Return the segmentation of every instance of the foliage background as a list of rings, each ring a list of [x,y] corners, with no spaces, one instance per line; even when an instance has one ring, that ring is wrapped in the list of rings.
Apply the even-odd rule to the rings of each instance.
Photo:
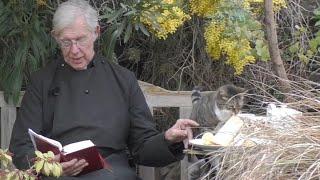
[[[246,66],[243,73],[239,75],[234,75],[234,69],[222,61],[213,61],[208,55],[205,49],[204,29],[205,19],[200,17],[194,16],[189,20],[172,35],[165,40],[159,39],[149,33],[141,23],[133,19],[135,15],[139,14],[139,1],[129,0],[118,1],[112,0],[89,1],[100,11],[102,34],[97,43],[96,50],[121,65],[135,72],[139,79],[172,90],[191,90],[194,85],[203,85],[209,90],[213,90],[223,84],[232,83],[251,89],[252,86],[247,79],[256,79],[269,85],[265,92],[275,93],[274,87],[277,82],[273,79],[269,79],[257,71],[257,67],[271,70],[270,62],[257,61],[254,65]],[[19,92],[27,84],[30,73],[45,65],[47,61],[51,60],[59,54],[57,46],[50,35],[52,14],[60,0],[28,0],[24,1],[12,0],[0,0],[0,51],[1,55],[0,68],[0,90],[5,91],[6,98],[11,97],[15,103],[18,99]],[[287,0],[287,7],[276,14],[278,25],[279,45],[286,68],[287,73],[317,80],[319,69],[319,54],[317,50],[313,53],[309,53],[311,40],[316,38],[319,27],[315,26],[317,20],[313,12],[320,4],[319,0]],[[263,23],[263,13],[258,19]],[[183,2],[187,4],[188,0]]]
[[[266,98],[272,96],[281,100],[282,96],[278,89],[276,78],[270,75],[272,70],[270,62],[257,59],[256,63],[246,66],[242,74],[236,76],[234,68],[226,64],[223,57],[216,62],[206,53],[205,26],[208,19],[201,17],[193,16],[187,21],[173,34],[166,39],[159,39],[147,31],[147,27],[135,19],[141,12],[141,2],[149,2],[151,1],[127,0],[90,0],[91,4],[99,10],[102,35],[96,43],[96,51],[104,55],[113,61],[133,71],[139,79],[170,90],[190,90],[196,85],[202,85],[208,90],[213,90],[226,83],[232,83],[249,89],[249,93],[255,94],[255,99],[247,99],[247,109],[256,113],[262,112],[261,107],[265,106]],[[4,91],[6,99],[15,103],[19,100],[19,91],[24,89],[32,72],[42,67],[49,61],[59,55],[59,49],[50,34],[51,28],[51,21],[55,7],[63,1],[57,0],[0,0],[0,91]],[[276,13],[279,46],[284,64],[290,80],[301,82],[301,77],[315,81],[319,83],[320,79],[320,61],[318,48],[320,44],[320,8],[320,0],[287,0],[287,8],[282,9]],[[167,129],[177,119],[178,109],[157,109],[154,114],[159,130]],[[256,16],[258,21],[263,24],[264,16],[260,9],[260,14]],[[186,10],[189,0],[180,0]],[[218,0],[202,0],[202,2],[212,2]],[[155,4],[162,0],[153,0]],[[255,7],[259,12],[259,6]]]

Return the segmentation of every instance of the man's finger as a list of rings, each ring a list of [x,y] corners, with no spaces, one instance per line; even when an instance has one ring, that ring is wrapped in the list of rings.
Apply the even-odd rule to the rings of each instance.
[[[193,134],[192,129],[187,127],[186,129],[187,131],[189,141],[191,139],[193,139]]]
[[[186,139],[188,137],[188,133],[187,130],[176,130],[174,134],[176,138],[178,138],[180,140]]]
[[[72,171],[74,168],[75,163],[79,160],[76,159],[72,159],[71,161],[61,163],[62,168],[63,172],[64,177],[65,176],[69,176]]]
[[[54,156],[53,161],[58,162],[60,162],[60,154],[58,154]]]
[[[82,171],[84,167],[88,166],[88,163],[84,160],[80,160],[78,164],[76,166],[72,171],[70,174],[73,176],[77,175]]]
[[[181,125],[185,126],[185,127],[189,126],[194,127],[195,126],[199,126],[199,124],[195,121],[188,119],[179,119],[181,123]]]

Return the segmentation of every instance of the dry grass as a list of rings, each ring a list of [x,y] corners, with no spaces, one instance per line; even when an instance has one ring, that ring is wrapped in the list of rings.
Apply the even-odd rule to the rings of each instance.
[[[216,173],[212,167],[211,177],[215,173],[214,179],[232,180],[237,179],[250,180],[269,179],[267,180],[298,179],[308,180],[311,179],[320,179],[320,95],[319,85],[313,82],[308,81],[299,77],[290,77],[295,80],[291,82],[292,92],[284,95],[290,98],[290,102],[285,104],[304,113],[301,117],[294,118],[295,124],[292,128],[288,128],[284,130],[279,130],[267,121],[246,121],[245,127],[241,129],[241,133],[253,137],[271,140],[272,143],[263,144],[250,147],[231,147],[212,152],[211,161],[219,156],[221,160],[220,167]],[[270,94],[267,89],[276,88],[257,81],[248,82],[254,85],[255,91],[255,95],[251,94],[251,98],[258,99],[263,103],[273,102],[278,103],[282,103]],[[268,74],[272,79],[276,79],[272,74]],[[266,71],[260,71],[260,73],[269,73]],[[260,108],[265,111],[265,107],[261,106]],[[209,179],[208,177],[203,179]]]

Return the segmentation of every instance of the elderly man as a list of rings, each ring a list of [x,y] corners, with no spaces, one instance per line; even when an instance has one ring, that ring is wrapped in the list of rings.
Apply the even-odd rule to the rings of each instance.
[[[94,42],[99,36],[98,14],[85,0],[70,0],[61,4],[54,14],[52,34],[60,46],[63,57],[50,62],[47,66],[32,75],[14,126],[10,145],[10,149],[14,154],[14,163],[19,169],[28,168],[28,162],[34,155],[34,149],[27,133],[28,128],[53,139],[60,141],[63,145],[83,140],[90,139],[96,144],[103,157],[107,160],[112,167],[112,173],[103,169],[76,177],[88,163],[82,159],[74,159],[70,161],[61,163],[63,168],[63,179],[118,179],[125,180],[136,179],[135,171],[129,167],[126,147],[130,150],[136,163],[149,166],[163,166],[177,160],[182,153],[183,145],[182,141],[188,137],[187,126],[198,126],[193,120],[181,119],[164,133],[157,132],[149,110],[144,97],[133,73],[119,66],[96,54],[94,50]],[[57,155],[55,160],[60,161]]]

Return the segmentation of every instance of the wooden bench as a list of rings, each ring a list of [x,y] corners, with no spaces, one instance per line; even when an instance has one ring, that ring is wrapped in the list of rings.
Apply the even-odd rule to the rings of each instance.
[[[179,108],[179,118],[188,118],[190,114],[191,110],[191,98],[190,100],[191,91],[170,91],[153,85],[145,82],[139,81],[139,84],[142,90],[147,101],[147,103],[152,113],[154,108],[159,107],[175,107]],[[1,119],[1,149],[9,148],[8,147],[10,141],[11,133],[16,116],[17,109],[20,105],[20,102],[16,105],[6,103],[4,99],[3,92],[0,91],[0,97]],[[139,176],[144,180],[159,180],[159,176],[157,168],[143,166],[139,166],[138,171]],[[187,170],[187,163],[184,159],[181,163],[181,180],[186,180],[187,178],[186,174]],[[24,93],[25,92],[21,92],[21,99]]]

